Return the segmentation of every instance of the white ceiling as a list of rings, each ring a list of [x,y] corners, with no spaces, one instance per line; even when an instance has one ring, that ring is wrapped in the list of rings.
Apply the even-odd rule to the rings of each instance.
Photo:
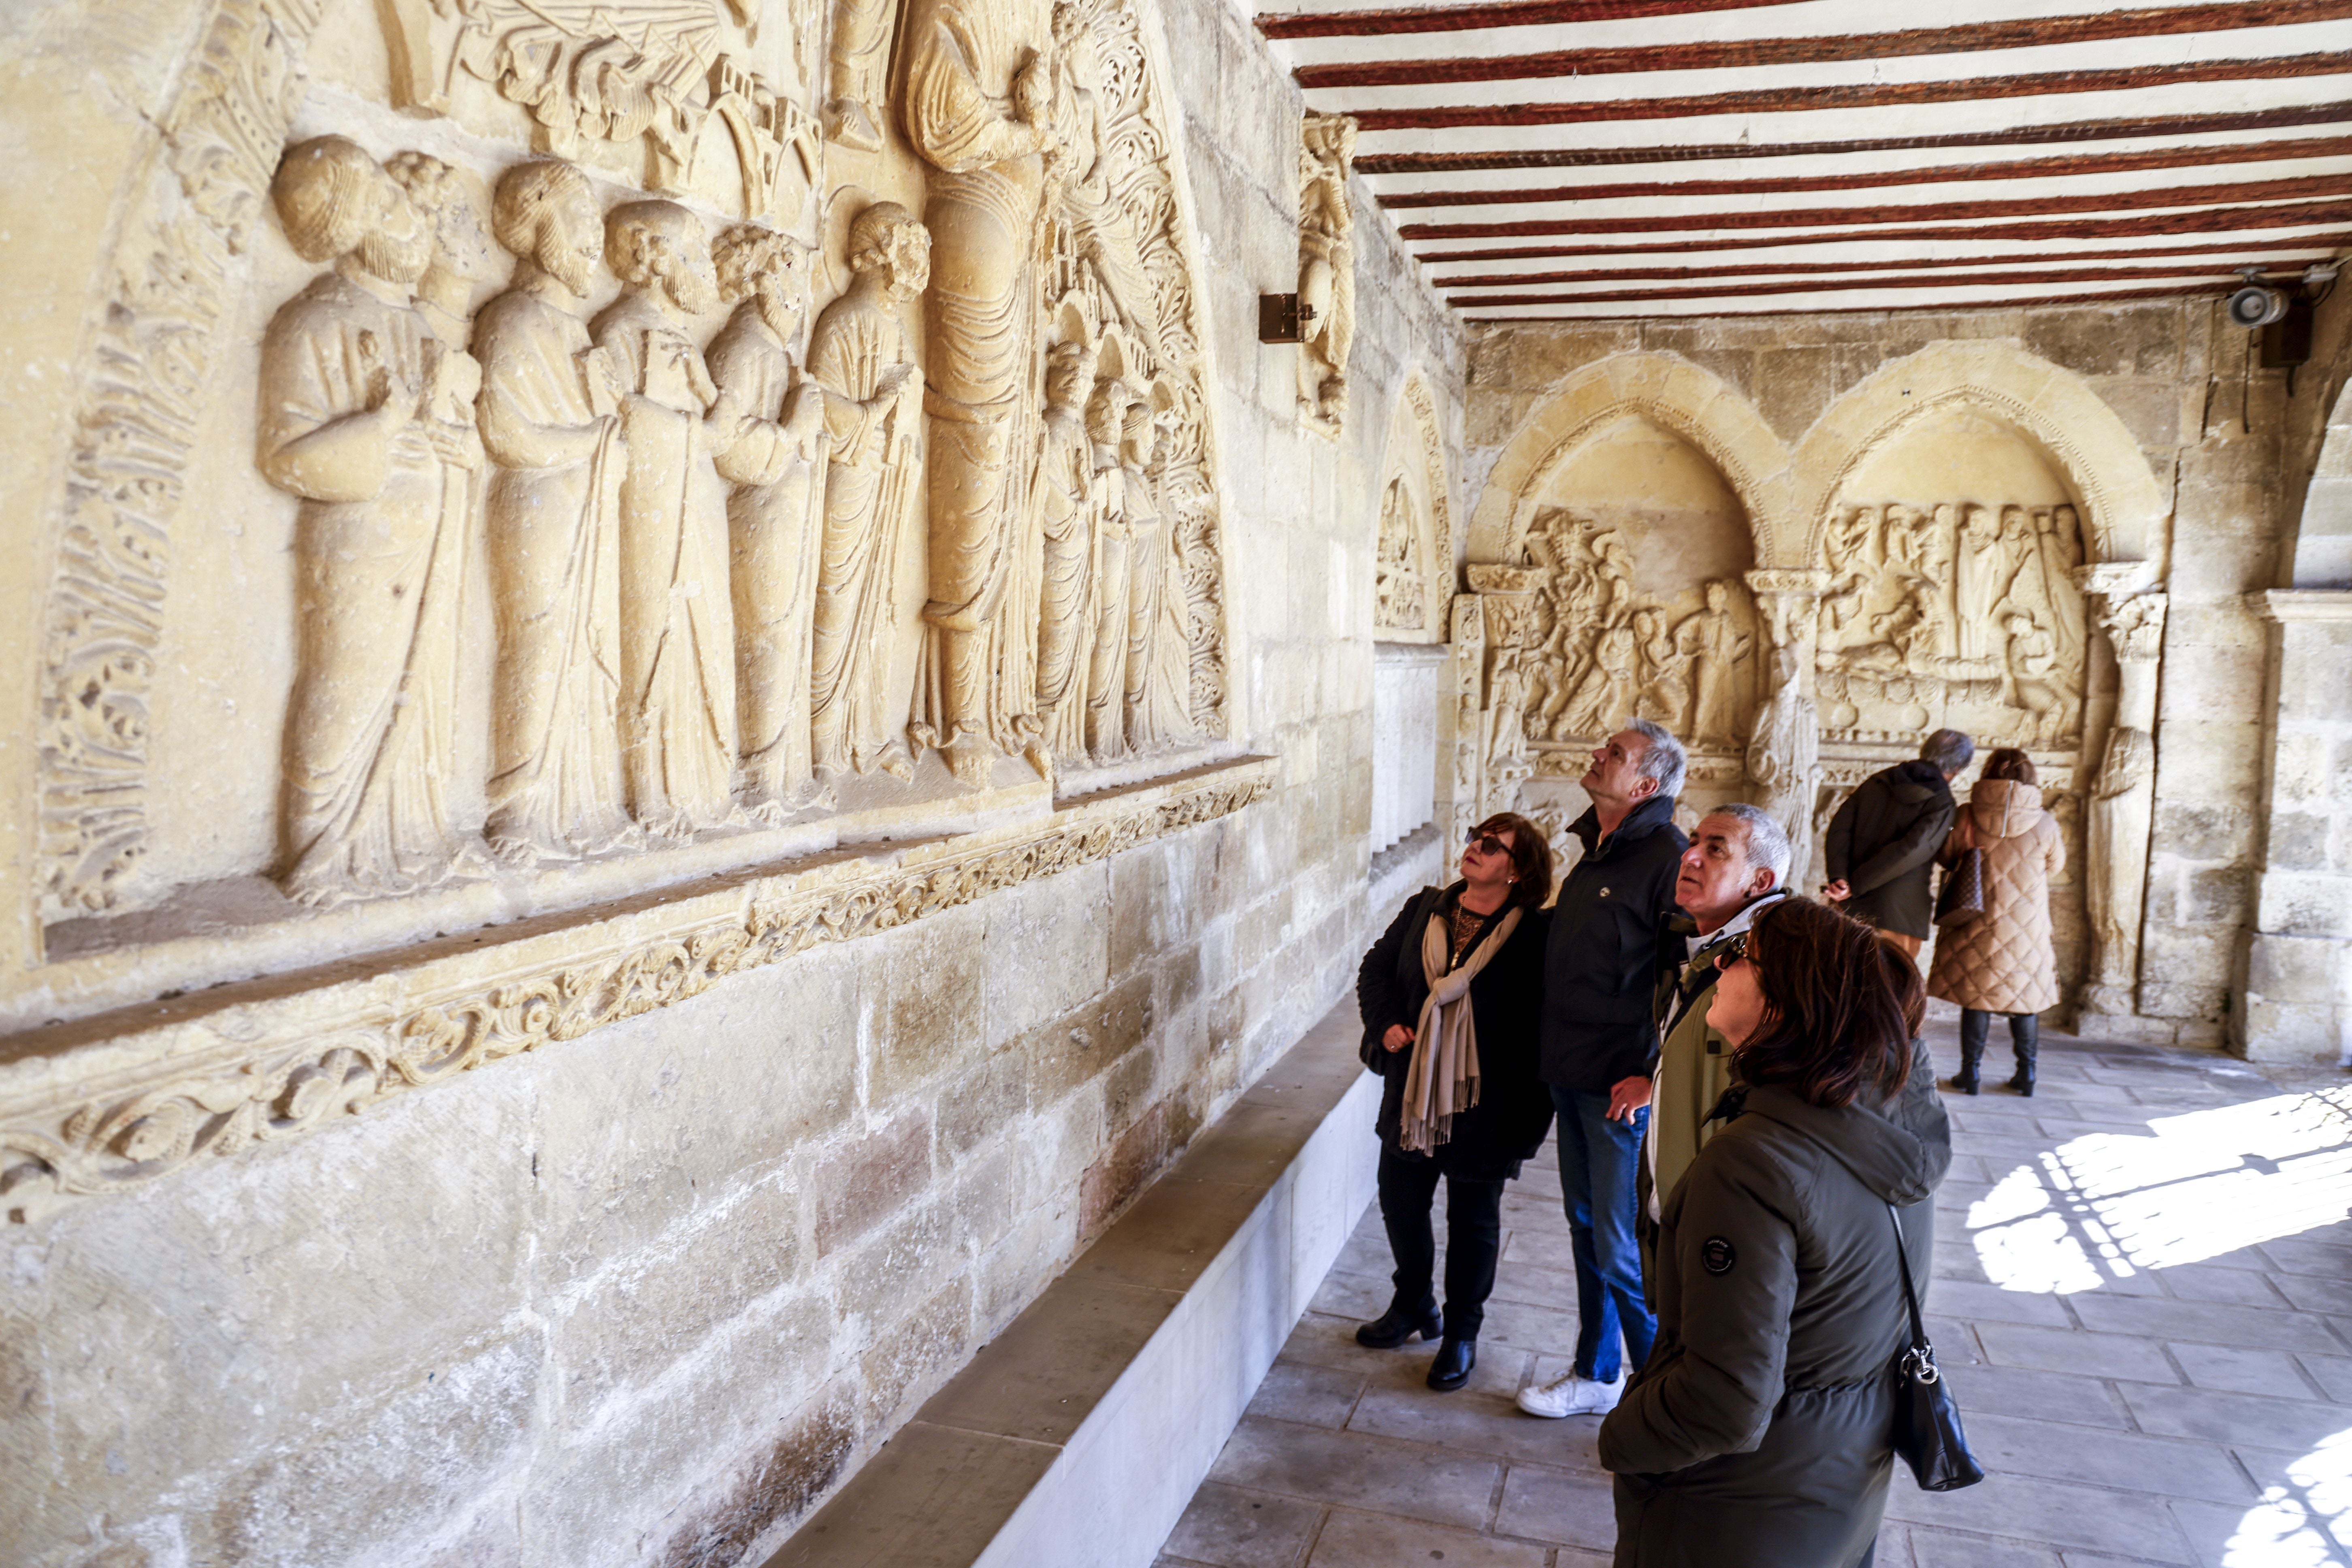
[[[2170,295],[2233,287],[2232,268],[2254,262],[2284,273],[2352,247],[2352,0],[2179,0],[2097,9],[2076,0],[1971,0],[1958,6],[1892,6],[1880,0],[1491,0],[1452,6],[1307,0],[1256,20],[1318,109],[1360,118],[1359,168],[1442,293],[1472,321],[1917,308]]]

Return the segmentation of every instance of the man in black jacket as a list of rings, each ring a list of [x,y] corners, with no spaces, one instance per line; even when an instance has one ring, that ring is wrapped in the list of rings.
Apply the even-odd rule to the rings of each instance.
[[[1896,765],[1866,778],[1833,816],[1826,834],[1824,899],[1842,907],[1845,913],[1878,929],[1881,935],[1916,960],[1933,926],[1932,872],[1935,859],[1952,826],[1956,809],[1949,782],[1966,769],[1975,754],[1972,739],[1957,730],[1938,729],[1923,742],[1919,759]]]
[[[1583,843],[1584,854],[1562,882],[1548,942],[1538,1071],[1551,1093],[1558,1117],[1560,1176],[1577,1277],[1580,1330],[1573,1371],[1551,1384],[1526,1389],[1517,1396],[1521,1409],[1544,1417],[1606,1412],[1622,1391],[1625,1359],[1638,1367],[1650,1353],[1656,1325],[1645,1301],[1635,1226],[1637,1178],[1658,1047],[1653,1015],[1654,969],[1661,924],[1674,910],[1678,861],[1689,841],[1671,820],[1686,765],[1682,746],[1654,722],[1638,719],[1603,742],[1580,783],[1593,805],[1569,830]]]

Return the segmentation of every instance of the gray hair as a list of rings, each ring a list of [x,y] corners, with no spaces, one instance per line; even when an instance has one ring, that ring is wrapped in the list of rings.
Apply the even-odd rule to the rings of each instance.
[[[1764,809],[1749,803],[1734,802],[1714,807],[1706,816],[1728,817],[1743,825],[1746,858],[1750,866],[1769,868],[1773,874],[1776,887],[1785,885],[1792,858],[1791,844],[1780,822]]]
[[[1658,796],[1672,797],[1677,795],[1684,783],[1687,762],[1683,746],[1671,732],[1654,721],[1641,717],[1628,721],[1625,729],[1643,737],[1646,746],[1635,768],[1638,775],[1656,781]]]
[[[1956,775],[1966,768],[1974,757],[1976,748],[1972,739],[1967,733],[1952,729],[1937,729],[1922,744],[1918,756],[1934,763],[1948,776]]]

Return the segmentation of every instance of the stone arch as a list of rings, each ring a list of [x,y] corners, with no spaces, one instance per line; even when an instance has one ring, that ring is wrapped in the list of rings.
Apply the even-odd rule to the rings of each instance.
[[[1960,405],[1998,419],[2039,450],[2075,490],[2088,528],[2088,549],[2096,562],[2144,562],[2153,576],[2162,575],[2169,510],[2138,443],[2124,422],[2079,375],[2006,342],[1943,342],[1891,363],[1844,394],[1805,435],[1795,454],[1794,552],[1778,565],[1810,566],[1816,560],[1832,502],[1854,468],[1915,420]]]
[[[1422,611],[1417,626],[1382,617],[1376,604],[1376,636],[1436,642],[1444,639],[1454,574],[1454,514],[1437,398],[1424,374],[1415,369],[1401,386],[1388,426],[1379,489],[1380,535],[1375,552],[1381,573],[1388,571],[1389,535],[1394,527],[1392,493],[1402,489],[1406,497],[1406,523],[1410,529],[1408,570],[1420,579]]]
[[[1511,563],[1524,544],[1535,501],[1548,478],[1591,439],[1624,415],[1639,413],[1688,441],[1721,472],[1748,514],[1759,568],[1802,564],[1806,536],[1790,504],[1793,491],[1790,453],[1748,400],[1719,377],[1676,355],[1631,351],[1597,361],[1566,378],[1513,435],[1486,481],[1469,528],[1469,555],[1474,561]]]
[[[2347,384],[2329,415],[2318,457],[2307,485],[2294,544],[2290,586],[2296,589],[2341,589],[2352,587],[2352,384]]]

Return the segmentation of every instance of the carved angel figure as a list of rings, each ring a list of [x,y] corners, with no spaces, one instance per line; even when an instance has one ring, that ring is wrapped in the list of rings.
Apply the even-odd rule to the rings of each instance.
[[[913,767],[887,708],[892,589],[898,539],[921,484],[922,455],[916,413],[922,388],[921,372],[907,358],[898,310],[925,289],[929,274],[929,235],[903,206],[883,202],[865,208],[850,226],[851,287],[820,313],[810,339],[807,374],[823,390],[830,441],[812,633],[811,714],[813,761],[821,773],[882,769],[900,778],[911,778]]]
[[[621,406],[627,457],[620,505],[621,716],[630,811],[641,826],[666,837],[680,837],[740,818],[732,794],[738,721],[725,495],[713,456],[732,445],[741,419],[736,399],[721,396],[688,330],[692,319],[719,303],[713,267],[700,219],[673,202],[642,200],[619,206],[607,216],[606,260],[625,289],[593,324],[593,340],[614,358],[626,395]]]
[[[570,164],[544,159],[518,164],[500,176],[493,201],[493,231],[517,259],[510,289],[482,308],[473,332],[484,375],[478,411],[484,440],[497,469],[490,485],[486,537],[497,626],[488,831],[493,849],[509,859],[571,858],[608,848],[635,837],[626,811],[619,733],[618,489],[626,463],[617,413],[622,383],[611,356],[591,345],[583,302],[604,253],[604,218],[586,180]]]
[[[746,421],[733,444],[717,457],[718,472],[735,486],[728,503],[741,752],[740,794],[754,812],[775,812],[815,804],[821,792],[813,775],[809,698],[814,605],[823,527],[824,471],[831,441],[823,391],[796,372],[790,356],[806,309],[812,251],[786,235],[747,226],[724,235],[714,251],[722,295],[741,303],[707,351],[715,384],[744,410]]]
[[[399,186],[356,142],[330,135],[289,147],[270,187],[273,203],[297,255],[333,266],[276,313],[262,341],[257,464],[269,481],[300,499],[295,542],[299,597],[299,665],[287,721],[280,884],[291,897],[316,906],[411,891],[488,868],[483,856],[451,823],[445,785],[453,749],[457,615],[466,542],[463,513],[451,506],[482,452],[470,418],[457,412],[463,366],[414,306],[411,289],[435,259],[436,234]]]

